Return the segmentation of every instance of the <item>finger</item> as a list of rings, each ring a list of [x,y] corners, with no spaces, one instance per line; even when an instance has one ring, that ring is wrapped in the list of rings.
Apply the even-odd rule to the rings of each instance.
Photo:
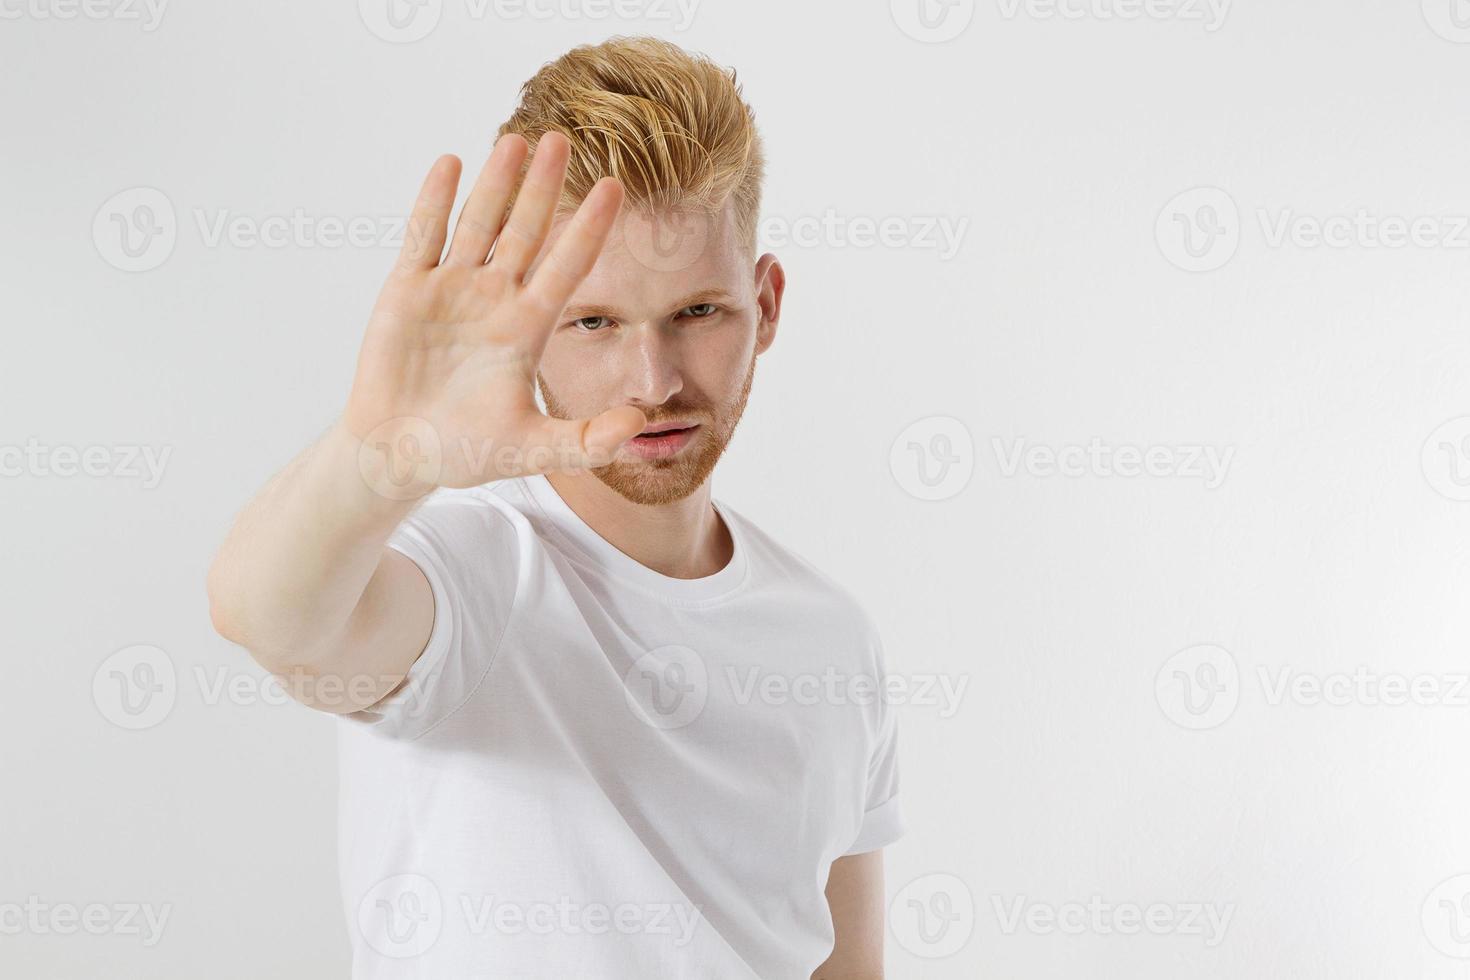
[[[566,306],[576,288],[591,271],[603,249],[620,210],[624,195],[621,183],[616,178],[606,177],[599,180],[582,203],[562,234],[533,273],[528,288],[530,295],[539,303],[558,312]]]
[[[559,471],[605,466],[610,463],[619,446],[643,430],[647,423],[642,412],[628,405],[606,411],[591,419],[575,420],[553,419],[537,413],[530,423],[528,445],[536,447],[527,451],[524,463],[528,473]]]
[[[484,263],[504,220],[507,207],[528,150],[525,139],[518,134],[507,134],[498,140],[483,166],[470,195],[461,209],[445,265],[479,265]]]
[[[569,152],[569,143],[560,133],[548,132],[539,139],[529,170],[510,215],[496,242],[490,264],[519,282],[539,252],[552,223],[561,194]]]
[[[447,234],[447,221],[456,194],[462,163],[455,155],[446,154],[436,160],[425,179],[408,221],[398,263],[399,268],[418,269],[432,268],[438,263]]]

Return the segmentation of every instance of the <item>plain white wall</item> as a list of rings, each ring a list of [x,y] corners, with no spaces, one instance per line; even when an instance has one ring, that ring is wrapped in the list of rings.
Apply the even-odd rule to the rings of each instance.
[[[910,688],[901,709],[903,786],[911,834],[888,852],[892,977],[1458,977],[1470,968],[1470,857],[1462,747],[1469,733],[1464,598],[1470,573],[1469,188],[1470,11],[1462,0],[1253,3],[1197,0],[973,0],[807,5],[758,0],[531,1],[428,0],[402,32],[388,27],[386,0],[240,3],[0,0],[2,73],[0,451],[7,651],[0,693],[0,972],[9,977],[344,977],[347,947],[334,876],[334,720],[274,699],[259,670],[209,629],[202,575],[231,517],[258,486],[326,426],[343,401],[365,317],[393,250],[333,244],[320,228],[283,247],[214,237],[220,221],[270,231],[275,217],[362,222],[369,240],[406,207],[433,156],[452,150],[474,171],[526,76],[568,47],[618,33],[659,33],[738,68],[770,156],[765,232],[791,277],[782,333],[760,367],[749,413],[717,478],[717,493],[858,592],[882,627],[891,671]],[[124,251],[117,221],[160,231],[136,256]],[[63,472],[89,446],[93,476]],[[160,934],[126,907],[167,915]],[[1123,475],[1135,450],[1149,471]]]

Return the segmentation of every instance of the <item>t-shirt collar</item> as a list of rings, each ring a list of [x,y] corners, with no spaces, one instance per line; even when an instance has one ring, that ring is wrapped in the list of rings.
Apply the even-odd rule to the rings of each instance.
[[[561,540],[608,574],[666,599],[682,602],[702,602],[722,597],[744,583],[748,568],[748,545],[737,517],[717,500],[712,500],[713,506],[729,530],[733,543],[733,555],[724,567],[710,575],[694,579],[685,579],[668,576],[646,566],[621,551],[601,536],[575,513],[556,491],[543,474],[518,478],[524,496]]]

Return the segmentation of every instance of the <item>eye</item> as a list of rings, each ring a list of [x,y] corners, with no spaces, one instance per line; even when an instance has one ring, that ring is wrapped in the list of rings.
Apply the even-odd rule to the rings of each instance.
[[[580,318],[572,321],[572,325],[585,332],[598,332],[606,327],[609,321],[607,317],[599,316],[589,316]]]
[[[688,315],[698,318],[702,318],[710,316],[719,309],[713,304],[709,303],[702,303],[688,307],[681,311],[681,315]]]

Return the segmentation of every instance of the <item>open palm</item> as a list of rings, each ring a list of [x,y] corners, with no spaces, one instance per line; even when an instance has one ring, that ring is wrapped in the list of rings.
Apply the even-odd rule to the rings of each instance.
[[[463,487],[519,475],[604,465],[624,441],[643,430],[645,417],[626,405],[585,420],[553,420],[540,411],[535,400],[535,372],[558,315],[595,263],[620,209],[624,191],[613,177],[597,182],[547,255],[536,263],[554,221],[570,148],[564,136],[550,132],[541,138],[519,194],[514,193],[529,147],[518,134],[498,140],[463,207],[447,252],[448,223],[460,174],[460,160],[447,154],[432,166],[412,212],[401,253],[378,298],[366,332],[344,418],[348,429],[396,470],[425,490],[436,486]]]

